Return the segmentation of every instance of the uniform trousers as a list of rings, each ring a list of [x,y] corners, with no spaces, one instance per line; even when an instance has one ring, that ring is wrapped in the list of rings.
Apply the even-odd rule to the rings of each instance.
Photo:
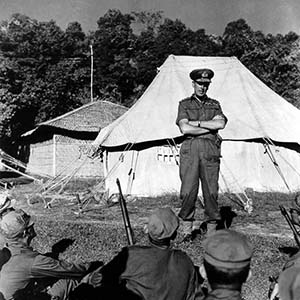
[[[199,186],[199,181],[201,181],[201,185],[204,202],[204,209],[205,221],[216,220],[220,219],[220,215],[217,202],[218,196],[218,184],[220,165],[220,145],[221,144],[212,139],[196,137],[192,138],[188,138],[182,143],[180,151],[180,174],[181,184],[180,197],[182,201],[182,206],[178,216],[184,221],[194,221],[196,202],[198,196]]]

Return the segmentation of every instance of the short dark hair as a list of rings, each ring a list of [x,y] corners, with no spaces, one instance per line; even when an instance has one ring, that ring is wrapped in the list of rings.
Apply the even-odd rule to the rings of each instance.
[[[241,288],[243,283],[246,282],[249,273],[250,267],[250,263],[244,267],[238,268],[234,268],[216,267],[204,260],[204,266],[207,276],[208,281],[211,286],[220,285],[233,285],[237,286]]]

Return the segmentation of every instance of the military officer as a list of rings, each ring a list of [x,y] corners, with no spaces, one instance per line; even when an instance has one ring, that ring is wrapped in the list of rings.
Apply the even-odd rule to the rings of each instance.
[[[220,105],[218,101],[210,98],[207,95],[208,88],[214,75],[213,71],[209,69],[196,69],[191,72],[190,76],[194,90],[193,95],[180,101],[176,123],[185,137],[180,150],[180,174],[181,184],[180,197],[182,201],[182,206],[179,215],[182,221],[184,236],[187,241],[191,236],[195,214],[195,208],[199,187],[199,180],[200,178],[204,204],[204,213],[208,228],[209,231],[213,231],[216,227],[216,223],[220,218],[217,201],[218,195],[218,181],[220,164],[221,148],[221,138],[218,134],[218,130],[223,129],[227,123],[227,119],[223,113]]]

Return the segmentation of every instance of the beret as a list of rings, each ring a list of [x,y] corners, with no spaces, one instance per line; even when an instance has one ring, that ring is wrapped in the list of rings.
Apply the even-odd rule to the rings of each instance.
[[[167,207],[165,208],[161,208],[157,210],[149,217],[147,227],[149,236],[155,241],[160,241],[167,238],[170,238],[178,228],[179,226],[179,219],[171,209],[171,208]]]
[[[279,291],[280,299],[287,300],[294,300],[299,299],[300,293],[300,267],[291,267],[282,272],[279,277]]]
[[[195,69],[190,73],[190,77],[193,81],[200,82],[205,82],[210,83],[212,78],[213,78],[214,74],[214,72],[210,69]]]
[[[0,226],[1,232],[4,236],[5,237],[10,239],[13,238],[17,237],[23,231],[27,228],[34,224],[33,220],[32,220],[31,216],[26,213],[21,209],[13,210],[15,209],[11,210],[7,211],[9,212],[3,214],[0,219]]]
[[[209,263],[214,266],[218,267],[233,268],[241,268],[249,264],[253,253],[253,249],[251,244],[247,238],[243,235],[235,231],[227,229],[219,230],[214,234],[207,238],[204,242],[204,259]]]

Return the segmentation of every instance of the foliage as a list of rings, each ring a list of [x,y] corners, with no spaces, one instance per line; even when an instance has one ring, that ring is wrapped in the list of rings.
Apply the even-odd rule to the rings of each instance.
[[[140,11],[138,12],[133,12],[131,13],[134,19],[133,18],[132,26],[135,32],[139,34],[144,32],[147,31],[151,31],[155,34],[157,34],[159,27],[163,22],[163,12],[161,11],[152,12],[150,11]]]
[[[102,17],[100,17],[97,23],[98,27],[92,38],[94,46],[95,64],[95,89],[96,95],[102,96],[107,93],[113,93],[113,95],[118,95],[119,102],[123,103],[130,94],[134,88],[135,70],[131,63],[131,52],[135,37],[131,27],[132,16],[128,14],[123,15],[119,10],[110,10]]]
[[[299,46],[299,37],[296,33],[290,32],[284,36],[280,34],[274,35],[269,34],[265,35],[259,31],[253,31],[243,18],[234,22],[228,24],[223,35],[224,55],[232,56],[236,56],[258,77],[267,85],[290,102],[297,106],[297,97],[300,91],[299,86],[300,73],[299,68],[300,51]]]
[[[64,33],[53,21],[45,22],[40,22],[20,14],[14,14],[9,21],[3,22],[0,38],[3,59],[0,66],[0,82],[1,88],[0,101],[2,114],[0,124],[0,131],[1,147],[8,149],[17,141],[21,134],[30,129],[38,123],[54,117],[80,105],[80,99],[76,96],[84,87],[89,79],[89,72],[86,62],[86,55],[84,51],[85,35],[82,31],[79,23],[71,23]]]
[[[266,84],[295,106],[300,107],[299,69],[300,65],[299,36],[292,32],[285,35],[264,34],[260,31],[255,31],[242,19],[228,23],[222,36],[207,35],[204,29],[192,30],[179,20],[172,20],[164,17],[162,12],[133,12],[125,15],[118,10],[109,10],[97,20],[97,30],[86,35],[78,22],[71,22],[64,31],[53,21],[41,22],[21,14],[15,14],[8,20],[2,21],[0,25],[0,133],[1,147],[14,148],[20,135],[40,122],[50,119],[88,102],[90,98],[90,76],[93,72],[93,98],[103,99],[131,106],[151,82],[155,76],[158,68],[170,54],[179,55],[220,56],[235,56]],[[91,69],[92,58],[93,60],[93,70]]]
[[[238,20],[230,23],[226,26],[223,36],[224,50],[224,55],[228,56],[233,55],[240,59],[244,54],[248,52],[253,50],[255,46],[253,43],[254,33],[250,27],[243,18]]]

